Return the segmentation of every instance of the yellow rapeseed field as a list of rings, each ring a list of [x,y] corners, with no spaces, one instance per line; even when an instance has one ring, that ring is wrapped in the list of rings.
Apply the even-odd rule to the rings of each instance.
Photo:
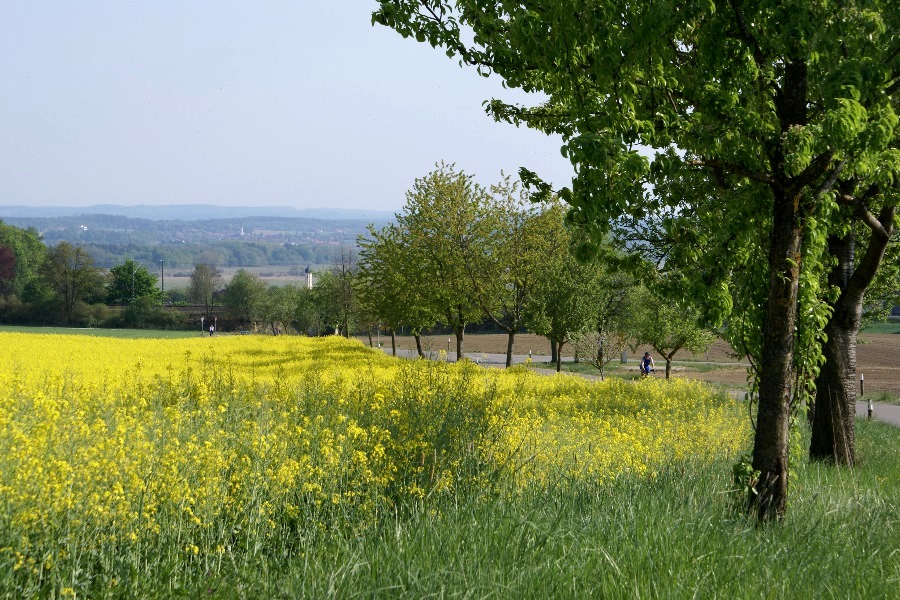
[[[0,559],[36,573],[97,543],[125,546],[165,537],[187,554],[220,554],[248,531],[263,538],[285,529],[360,527],[408,502],[427,502],[428,496],[469,490],[513,492],[523,486],[544,485],[560,476],[585,478],[602,484],[624,475],[652,477],[658,469],[679,461],[740,453],[749,435],[746,416],[732,401],[702,385],[683,381],[593,382],[570,375],[540,376],[521,368],[505,371],[460,364],[393,359],[347,339],[245,336],[167,340],[134,340],[62,335],[0,334]]]

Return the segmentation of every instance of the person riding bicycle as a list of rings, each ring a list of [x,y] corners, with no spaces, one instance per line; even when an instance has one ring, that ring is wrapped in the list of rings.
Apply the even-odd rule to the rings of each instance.
[[[655,364],[652,357],[649,352],[645,352],[644,356],[641,358],[639,367],[642,376],[648,376],[651,372],[655,371]]]

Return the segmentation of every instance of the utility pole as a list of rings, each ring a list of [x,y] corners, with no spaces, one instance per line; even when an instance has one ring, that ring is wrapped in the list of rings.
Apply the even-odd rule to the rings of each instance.
[[[164,297],[165,290],[164,285],[164,260],[160,258],[159,263],[160,261],[161,271],[161,292]],[[163,302],[165,302],[164,299]]]

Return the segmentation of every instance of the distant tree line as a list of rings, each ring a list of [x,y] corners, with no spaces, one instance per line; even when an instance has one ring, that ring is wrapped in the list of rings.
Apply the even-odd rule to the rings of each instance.
[[[323,265],[334,264],[340,257],[341,245],[320,243],[283,244],[267,242],[253,242],[238,240],[227,240],[207,243],[162,244],[87,244],[83,246],[94,258],[97,265],[104,268],[109,268],[129,258],[157,265],[161,259],[167,267],[189,267],[199,263],[206,263],[224,267],[284,266],[303,264]]]

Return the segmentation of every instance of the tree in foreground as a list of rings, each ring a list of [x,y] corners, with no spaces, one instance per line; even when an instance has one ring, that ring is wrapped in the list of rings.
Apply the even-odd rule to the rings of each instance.
[[[802,269],[816,270],[827,236],[840,231],[838,205],[870,214],[875,206],[896,206],[895,182],[900,174],[897,97],[900,92],[900,56],[896,34],[900,27],[900,4],[881,1],[649,3],[624,1],[500,3],[483,0],[382,0],[372,20],[437,47],[484,72],[497,73],[508,86],[544,93],[548,99],[543,106],[523,107],[493,101],[489,109],[496,118],[564,135],[566,153],[578,171],[571,188],[560,193],[572,207],[572,220],[601,236],[610,221],[625,214],[641,217],[655,201],[650,187],[686,170],[694,171],[765,221],[765,284],[753,468],[760,473],[748,504],[764,520],[785,514],[795,341]],[[735,233],[743,224],[728,217],[716,226]],[[659,149],[650,162],[638,152],[638,145]],[[523,174],[547,193],[550,188],[533,173]]]
[[[857,338],[863,318],[866,296],[881,267],[882,278],[892,282],[898,290],[897,261],[884,261],[892,239],[900,229],[896,225],[896,199],[889,203],[884,203],[876,217],[865,204],[838,208],[841,212],[850,213],[844,230],[828,236],[827,253],[833,263],[827,275],[829,286],[838,293],[830,305],[831,313],[824,329],[825,338],[822,346],[823,363],[815,381],[815,397],[809,457],[814,460],[832,460],[838,464],[851,465],[856,462],[854,422],[857,384],[856,355]],[[898,245],[895,238],[893,248]]]

